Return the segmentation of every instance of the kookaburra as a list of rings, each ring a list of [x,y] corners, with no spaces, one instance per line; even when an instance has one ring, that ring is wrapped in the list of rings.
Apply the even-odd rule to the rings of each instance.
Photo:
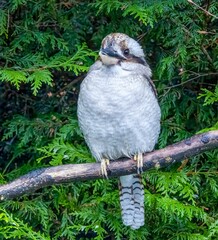
[[[91,67],[86,77],[83,81],[81,85],[78,102],[78,114],[79,124],[84,136],[86,142],[96,160],[101,163],[102,174],[107,176],[107,166],[110,160],[115,160],[122,157],[133,157],[136,161],[138,174],[129,175],[120,177],[120,200],[122,212],[122,218],[124,225],[129,226],[133,229],[137,229],[144,224],[144,192],[139,173],[142,169],[143,158],[142,153],[152,151],[158,138],[160,130],[160,119],[161,115],[156,93],[155,87],[151,79],[151,70],[145,60],[144,52],[138,42],[126,35],[121,33],[112,33],[105,37],[102,42],[99,54],[100,58]]]

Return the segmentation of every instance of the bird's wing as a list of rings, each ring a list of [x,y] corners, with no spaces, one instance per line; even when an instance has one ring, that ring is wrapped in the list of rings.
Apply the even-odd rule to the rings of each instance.
[[[156,88],[152,80],[149,76],[143,75],[143,76],[148,82],[156,98],[158,97]]]

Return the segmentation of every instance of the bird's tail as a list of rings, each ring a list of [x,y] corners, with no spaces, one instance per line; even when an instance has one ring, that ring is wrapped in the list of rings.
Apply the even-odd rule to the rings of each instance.
[[[144,190],[140,175],[128,175],[126,176],[121,176],[120,179],[120,201],[122,213],[122,218],[124,225],[129,226],[133,229],[137,229],[144,225]]]

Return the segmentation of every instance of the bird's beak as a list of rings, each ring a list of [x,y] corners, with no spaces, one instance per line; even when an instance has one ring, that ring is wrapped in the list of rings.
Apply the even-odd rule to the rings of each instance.
[[[104,55],[115,58],[120,59],[124,59],[122,55],[121,57],[116,51],[111,48],[107,47],[108,48],[101,48],[100,51],[101,54]]]

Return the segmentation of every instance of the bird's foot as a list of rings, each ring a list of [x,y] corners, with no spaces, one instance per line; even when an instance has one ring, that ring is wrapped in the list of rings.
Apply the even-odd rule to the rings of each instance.
[[[103,158],[101,161],[101,171],[102,175],[106,178],[108,178],[107,171],[107,166],[109,166],[110,162],[109,163],[109,159]]]
[[[137,173],[140,174],[143,172],[143,154],[141,153],[136,154],[134,155],[134,159],[137,163]]]

